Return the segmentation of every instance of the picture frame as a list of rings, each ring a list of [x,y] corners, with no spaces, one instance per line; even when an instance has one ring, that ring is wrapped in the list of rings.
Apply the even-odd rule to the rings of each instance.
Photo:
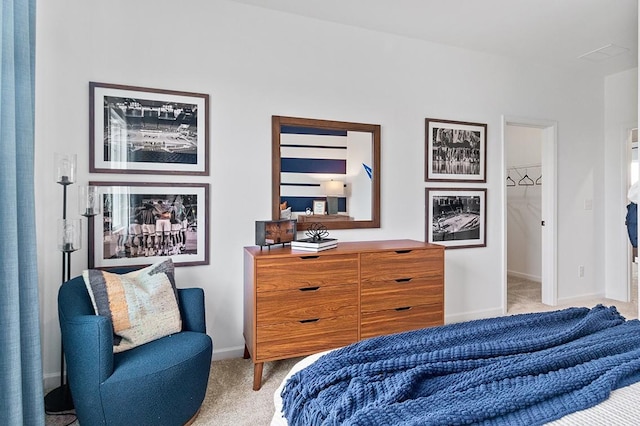
[[[290,220],[285,220],[256,221],[255,224],[256,229],[255,234],[255,244],[258,246],[269,246],[279,244],[284,245],[293,241],[297,235],[297,220]]]
[[[486,219],[487,203],[486,198],[487,188],[470,189],[452,188],[425,188],[425,240],[430,243],[444,245],[447,249],[481,247],[486,247]]]
[[[326,200],[314,200],[313,203],[313,214],[316,215],[325,215],[326,209]]]
[[[487,156],[486,149],[487,124],[426,118],[425,123],[425,181],[444,182],[469,182],[486,183],[486,160]]]
[[[209,183],[155,183],[133,182],[89,182],[89,185],[97,186],[102,207],[101,213],[89,219],[89,231],[88,240],[89,252],[88,259],[89,268],[106,269],[121,267],[145,266],[170,256],[176,266],[209,265]]]
[[[128,173],[191,175],[209,176],[209,95],[198,93],[93,82],[89,82],[89,171],[93,173]]]

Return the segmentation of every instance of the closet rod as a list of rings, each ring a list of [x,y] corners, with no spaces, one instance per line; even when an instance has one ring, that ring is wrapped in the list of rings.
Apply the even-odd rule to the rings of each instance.
[[[526,165],[518,166],[510,166],[506,168],[508,169],[519,170],[531,168],[539,168],[542,166],[539,162],[539,164]]]

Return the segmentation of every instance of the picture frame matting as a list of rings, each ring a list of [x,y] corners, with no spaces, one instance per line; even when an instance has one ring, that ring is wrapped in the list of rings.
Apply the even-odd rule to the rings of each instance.
[[[198,175],[209,175],[209,95],[198,93],[93,82],[89,82],[89,89],[89,168],[91,173],[128,173]]]
[[[425,181],[442,182],[467,182],[486,183],[486,151],[487,125],[483,123],[478,123],[459,121],[425,118]]]
[[[487,203],[486,198],[487,188],[425,188],[425,242],[443,245],[447,248],[460,248],[485,247],[486,243]]]
[[[104,269],[149,265],[169,256],[177,266],[209,265],[209,183],[152,183],[130,182],[89,182],[89,185],[98,186],[102,206],[101,213],[89,219],[89,233],[88,237],[89,255],[89,268]]]

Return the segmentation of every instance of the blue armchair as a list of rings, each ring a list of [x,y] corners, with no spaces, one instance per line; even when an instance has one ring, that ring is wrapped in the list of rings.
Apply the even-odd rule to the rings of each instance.
[[[61,285],[58,296],[58,311],[67,366],[68,381],[80,425],[183,425],[196,416],[204,399],[211,365],[212,342],[205,329],[204,291],[200,288],[178,289],[178,295],[183,331],[119,353],[113,354],[113,331],[109,318],[96,315],[82,277],[77,277]]]

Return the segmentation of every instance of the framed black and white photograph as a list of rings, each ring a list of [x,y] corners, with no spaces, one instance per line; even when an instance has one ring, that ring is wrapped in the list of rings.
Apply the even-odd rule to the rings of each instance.
[[[486,247],[486,189],[470,189],[426,188],[425,199],[425,220],[426,242],[443,245],[450,248]]]
[[[90,82],[90,172],[201,175],[209,175],[209,127],[208,123],[209,95],[197,93]]]
[[[89,268],[100,268],[105,269],[127,266],[142,266],[154,263],[162,258],[171,257],[176,266],[209,265],[209,222],[208,201],[209,185],[196,183],[175,183],[167,184],[130,182],[89,182],[89,185],[98,186],[102,205],[102,213],[89,220]]]
[[[425,125],[425,181],[480,182],[486,182],[486,142],[487,124],[433,119],[427,118]]]

